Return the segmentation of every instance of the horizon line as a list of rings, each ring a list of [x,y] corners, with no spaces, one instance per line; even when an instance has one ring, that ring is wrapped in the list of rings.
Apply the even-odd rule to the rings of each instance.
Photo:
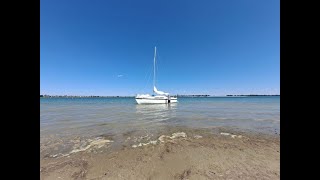
[[[280,96],[280,94],[232,94],[218,95],[202,94],[175,94],[173,95],[184,96]],[[61,96],[82,97],[118,97],[126,97],[137,96],[135,95],[52,95],[44,94],[40,94],[40,96]]]

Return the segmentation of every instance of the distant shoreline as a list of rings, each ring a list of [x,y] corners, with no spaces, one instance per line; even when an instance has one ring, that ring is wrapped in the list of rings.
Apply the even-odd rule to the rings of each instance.
[[[132,98],[136,96],[92,96],[94,95],[88,96],[79,96],[73,95],[75,96],[69,95],[40,95],[40,98],[130,98],[128,97]],[[182,97],[244,97],[251,96],[249,97],[256,96],[281,96],[279,95],[262,95],[251,94],[247,95],[227,95],[223,96],[207,95],[175,95],[173,96]]]
[[[279,95],[259,95],[252,94],[248,95],[225,95],[228,96],[281,96]]]

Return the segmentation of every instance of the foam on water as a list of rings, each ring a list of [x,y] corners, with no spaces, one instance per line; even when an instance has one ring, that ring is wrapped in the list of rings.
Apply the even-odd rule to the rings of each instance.
[[[88,145],[84,147],[84,145],[85,143],[81,145],[78,143],[81,141],[75,141],[77,142],[74,146],[72,150],[68,153],[60,153],[52,155],[49,156],[54,158],[57,157],[63,157],[68,156],[72,154],[85,151],[89,151],[93,149],[96,150],[108,145],[114,141],[106,139],[98,138],[94,138],[96,139],[88,139],[87,142],[89,143]]]
[[[222,132],[219,134],[226,136],[231,136],[233,138],[237,138],[235,137],[239,138],[242,138],[242,135],[236,135],[228,133]]]
[[[83,148],[76,149],[72,150],[69,154],[75,153],[88,150],[88,149],[92,148],[96,148],[98,149],[102,147],[108,143],[114,142],[112,140],[104,139],[96,139],[94,140],[89,140],[91,141],[90,144]]]
[[[137,145],[132,145],[133,148],[144,146],[151,145],[149,144],[155,145],[159,143],[163,143],[167,141],[173,140],[179,138],[185,138],[187,137],[186,133],[182,132],[175,132],[177,133],[173,133],[172,136],[162,135],[156,140],[150,141],[146,143],[140,143]]]

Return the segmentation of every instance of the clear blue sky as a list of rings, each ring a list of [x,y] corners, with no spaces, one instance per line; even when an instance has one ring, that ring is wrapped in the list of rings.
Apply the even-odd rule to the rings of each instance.
[[[138,93],[152,93],[152,74],[154,46],[159,50],[157,77],[157,89],[174,94],[207,94],[214,95],[237,94],[280,94],[280,0],[113,0],[40,0],[40,93],[54,95],[134,95]]]

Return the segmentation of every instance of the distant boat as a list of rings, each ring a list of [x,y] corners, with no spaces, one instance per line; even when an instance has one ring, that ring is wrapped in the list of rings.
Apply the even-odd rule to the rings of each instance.
[[[153,85],[153,92],[157,95],[142,94],[138,94],[135,98],[137,103],[140,104],[162,104],[177,103],[177,97],[171,96],[169,94],[162,91],[157,90],[156,86],[155,85],[155,75],[156,55],[156,48],[155,46],[154,61],[154,68]]]

